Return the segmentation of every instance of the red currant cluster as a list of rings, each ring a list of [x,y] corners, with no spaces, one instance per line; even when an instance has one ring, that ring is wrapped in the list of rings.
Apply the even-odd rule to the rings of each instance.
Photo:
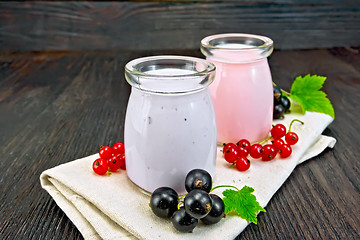
[[[290,156],[292,152],[291,146],[296,144],[298,141],[298,136],[295,132],[291,132],[291,127],[294,122],[297,121],[303,124],[303,122],[295,118],[290,124],[288,133],[286,131],[286,127],[282,124],[278,124],[273,127],[270,132],[271,136],[263,141],[259,143],[250,144],[249,140],[241,139],[237,144],[231,143],[227,143],[223,148],[223,152],[224,158],[227,162],[232,163],[232,167],[234,164],[239,171],[247,171],[250,167],[250,162],[248,158],[249,154],[253,159],[260,159],[260,157],[262,161],[269,161],[275,158],[278,152],[281,158],[286,158]],[[262,145],[261,143],[270,141],[271,139],[272,144],[266,144]],[[284,137],[285,141],[282,138]]]
[[[125,152],[124,143],[120,142],[116,142],[112,147],[107,146],[101,147],[100,151],[99,152],[100,158],[96,159],[93,163],[92,167],[94,172],[99,175],[103,175],[109,172],[115,172],[119,169],[121,169],[126,170],[125,159]]]
[[[231,143],[226,144],[223,148],[223,154],[226,161],[235,165],[238,170],[241,171],[245,171],[249,169],[250,167],[250,162],[248,159],[249,151],[252,147],[249,141],[245,139],[241,139],[237,144]]]

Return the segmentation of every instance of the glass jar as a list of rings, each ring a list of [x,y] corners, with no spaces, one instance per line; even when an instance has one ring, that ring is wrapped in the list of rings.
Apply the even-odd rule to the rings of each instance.
[[[208,89],[214,78],[215,72],[215,66],[205,60],[193,57],[175,56],[153,56],[133,60],[125,65],[125,78],[132,87],[126,112],[124,138],[127,174],[131,181],[148,192],[152,192],[157,188],[163,186],[171,187],[181,194],[185,192],[184,182],[186,174],[194,168],[206,169],[211,175],[215,172],[217,138],[216,137],[216,125],[214,109]]]
[[[256,35],[231,33],[232,34],[221,34],[205,37],[201,42],[201,52],[205,55],[207,60],[215,64],[217,70],[215,79],[209,89],[213,102],[216,116],[218,143],[236,142],[244,138],[252,142],[258,141],[264,139],[270,131],[273,117],[273,90],[271,72],[268,64],[267,57],[273,52],[273,42],[270,38]]]

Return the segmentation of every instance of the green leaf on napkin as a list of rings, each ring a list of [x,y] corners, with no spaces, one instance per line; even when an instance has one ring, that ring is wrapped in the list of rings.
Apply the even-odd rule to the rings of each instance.
[[[266,210],[260,206],[256,199],[255,195],[253,195],[254,189],[245,185],[242,189],[237,191],[228,189],[223,191],[222,193],[224,197],[223,201],[225,205],[225,214],[232,213],[238,215],[242,218],[251,222],[257,224],[257,215],[258,211],[266,212]]]
[[[303,77],[299,75],[293,83],[291,87],[289,98],[294,101],[300,104],[304,114],[306,111],[323,113],[329,115],[335,119],[334,109],[330,101],[326,96],[326,93],[320,90],[322,87],[326,79],[326,77],[315,75],[311,75],[309,74]]]

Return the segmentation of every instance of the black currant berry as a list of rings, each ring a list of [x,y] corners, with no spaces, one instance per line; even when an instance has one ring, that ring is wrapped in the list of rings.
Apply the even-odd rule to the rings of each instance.
[[[273,119],[280,119],[283,115],[285,111],[284,106],[283,108],[282,104],[276,104],[278,105],[274,105],[273,112]]]
[[[212,187],[212,179],[210,174],[206,171],[202,169],[192,169],[187,175],[185,179],[185,187],[187,191],[188,192],[193,191],[191,190],[198,189],[203,190],[209,193]]]
[[[184,206],[187,213],[193,217],[199,219],[203,218],[211,211],[212,205],[212,200],[209,194],[206,192],[202,190],[194,189],[196,190],[193,190],[187,194],[184,200]]]
[[[152,210],[155,214],[156,215],[160,217],[165,218],[171,217],[173,213],[177,210],[178,200],[178,195],[174,189],[167,187],[160,187],[153,192],[150,201],[150,206]]]
[[[191,216],[187,213],[186,212],[184,207],[182,207],[173,214],[171,219],[174,227],[179,231],[182,232],[191,232],[196,226],[199,220]]]
[[[274,99],[274,105],[282,104],[281,103],[281,98],[282,98],[281,96],[278,100],[275,96]]]
[[[275,99],[280,99],[281,95],[282,97],[281,89],[277,86],[273,86],[273,94]]]
[[[218,222],[225,216],[224,212],[225,210],[225,206],[222,199],[218,196],[214,194],[210,194],[210,196],[212,199],[212,208],[208,215],[207,215],[200,220],[207,225],[214,224]]]
[[[280,98],[281,105],[284,107],[284,112],[288,111],[290,107],[291,104],[289,99],[287,97],[283,96]]]

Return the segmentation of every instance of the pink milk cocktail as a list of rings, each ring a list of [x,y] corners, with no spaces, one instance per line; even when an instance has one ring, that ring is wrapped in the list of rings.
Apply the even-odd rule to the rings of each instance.
[[[262,36],[247,34],[220,34],[206,37],[201,42],[201,50],[208,61],[214,63],[216,67],[216,74],[215,79],[209,89],[212,98],[216,116],[217,128],[217,139],[218,143],[236,142],[243,138],[247,139],[251,142],[259,141],[265,138],[269,132],[272,124],[273,110],[273,90],[271,72],[268,64],[267,57],[273,52],[273,41],[269,38]]]

